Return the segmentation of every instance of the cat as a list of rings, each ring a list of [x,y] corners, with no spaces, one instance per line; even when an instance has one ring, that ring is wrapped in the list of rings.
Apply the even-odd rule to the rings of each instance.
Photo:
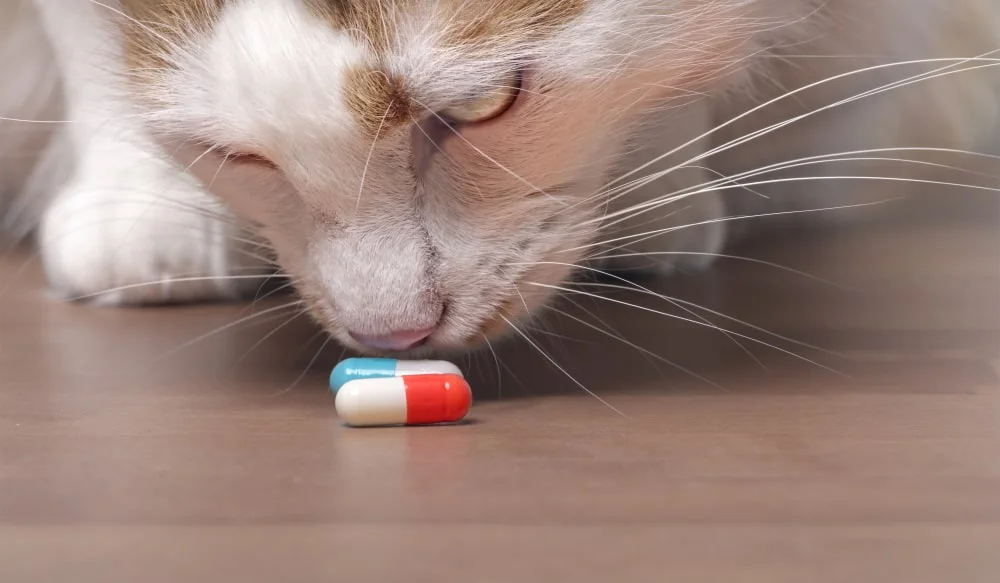
[[[404,355],[467,350],[536,315],[578,271],[631,270],[656,275],[705,267],[741,233],[764,227],[747,216],[833,217],[820,209],[868,204],[900,193],[907,183],[876,178],[900,174],[889,158],[906,158],[907,179],[933,169],[936,149],[976,151],[996,135],[999,77],[993,68],[1000,44],[1000,3],[993,0],[180,0],[7,0],[8,21],[0,24],[0,184],[9,232],[35,234],[50,286],[62,296],[113,305],[234,299],[250,294],[278,267],[294,284],[310,312],[339,342],[362,353]]]

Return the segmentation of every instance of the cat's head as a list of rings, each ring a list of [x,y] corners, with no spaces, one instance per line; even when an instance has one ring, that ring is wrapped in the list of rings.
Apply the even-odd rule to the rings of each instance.
[[[628,146],[629,135],[642,114],[676,94],[695,91],[752,50],[756,1],[730,0],[123,0],[125,52],[131,94],[158,139],[241,216],[257,223],[316,315],[338,339],[361,350],[450,349],[474,344],[534,312],[583,258],[596,234],[604,202],[599,192]]]

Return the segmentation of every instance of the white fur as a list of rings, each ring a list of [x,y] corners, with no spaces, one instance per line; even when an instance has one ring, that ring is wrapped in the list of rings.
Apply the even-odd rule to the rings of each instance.
[[[49,43],[43,45],[36,14],[17,9],[14,25],[0,30],[0,74],[26,79],[46,98],[33,102],[22,92],[0,91],[0,115],[38,119],[53,114],[54,79],[37,73],[53,57],[62,73],[68,122],[53,139],[48,123],[20,134],[1,124],[0,154],[21,149],[23,140],[49,144],[48,177],[67,148],[75,170],[48,205],[38,234],[52,286],[67,296],[96,294],[109,303],[230,298],[258,282],[226,277],[266,269],[240,242],[245,233],[228,211],[264,236],[319,318],[341,341],[355,346],[348,332],[368,336],[439,325],[429,345],[443,350],[475,344],[491,319],[528,317],[582,261],[667,273],[676,267],[703,267],[731,238],[725,215],[800,210],[884,198],[896,184],[829,180],[698,191],[705,182],[784,160],[856,149],[907,146],[976,149],[996,129],[998,82],[993,69],[957,74],[809,117],[743,146],[701,160],[706,150],[837,100],[944,64],[881,69],[822,85],[709,133],[710,129],[798,87],[867,66],[909,59],[977,56],[1000,48],[1000,9],[993,0],[592,0],[582,16],[554,35],[524,45],[504,36],[488,46],[448,46],[444,41],[450,17],[435,0],[402,4],[389,23],[396,41],[387,55],[376,55],[348,32],[335,30],[293,1],[249,0],[229,3],[210,30],[188,29],[168,56],[172,70],[142,72],[146,87],[138,93],[125,83],[118,4],[77,0],[35,0]],[[519,62],[528,63],[525,92],[510,113],[491,123],[449,132],[430,114],[411,126],[381,132],[373,143],[345,105],[345,72],[366,65],[400,76],[431,112],[504,82]],[[41,188],[21,171],[0,173],[0,187],[42,200]],[[602,191],[607,181],[649,163],[629,180],[674,171],[611,197]],[[281,171],[227,162],[226,149],[265,154]],[[786,178],[837,176],[845,166],[810,166],[781,174]],[[698,193],[672,202],[656,202],[685,189]],[[873,162],[864,171],[884,176],[885,170]],[[3,58],[27,51],[35,60]]]
[[[227,240],[236,232],[229,222],[214,219],[211,214],[223,214],[220,205],[204,194],[200,186],[157,150],[121,85],[117,32],[108,25],[104,8],[93,2],[38,2],[40,23],[48,30],[53,59],[45,68],[59,67],[68,98],[66,114],[70,122],[61,127],[63,141],[72,152],[75,171],[55,192],[41,221],[39,235],[44,266],[54,290],[65,297],[83,296],[105,304],[169,302],[230,297],[255,284],[251,279],[218,279],[257,261],[240,254]],[[35,16],[24,12],[26,23]]]

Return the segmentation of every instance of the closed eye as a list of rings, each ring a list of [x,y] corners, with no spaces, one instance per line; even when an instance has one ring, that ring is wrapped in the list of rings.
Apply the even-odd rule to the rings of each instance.
[[[261,155],[249,152],[226,148],[217,148],[218,151],[225,156],[226,161],[239,164],[252,165],[274,169],[278,169],[278,165],[266,157]]]
[[[472,124],[483,123],[498,118],[509,110],[517,100],[522,90],[522,76],[519,72],[513,74],[494,91],[453,105],[440,111],[441,116],[457,124]]]

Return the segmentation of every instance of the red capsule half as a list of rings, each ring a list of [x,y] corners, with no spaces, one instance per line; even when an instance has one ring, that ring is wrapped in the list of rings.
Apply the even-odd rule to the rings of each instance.
[[[405,425],[422,425],[457,422],[467,415],[472,403],[471,388],[462,376],[451,374],[431,374],[427,375],[411,375],[398,377],[362,379],[351,381],[342,386],[336,397],[336,407],[339,415],[349,426]]]

